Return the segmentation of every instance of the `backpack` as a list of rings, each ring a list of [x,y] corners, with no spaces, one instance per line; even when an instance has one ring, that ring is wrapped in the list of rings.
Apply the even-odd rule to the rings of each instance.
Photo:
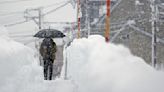
[[[54,60],[55,58],[56,47],[56,43],[50,38],[45,38],[41,44],[40,51],[40,53],[44,60],[45,59],[50,59]]]

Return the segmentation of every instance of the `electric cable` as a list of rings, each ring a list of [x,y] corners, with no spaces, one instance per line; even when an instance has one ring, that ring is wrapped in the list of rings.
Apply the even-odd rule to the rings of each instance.
[[[63,1],[56,3],[54,3],[49,5],[43,6],[43,8],[47,8],[51,7],[62,4],[69,1],[69,0],[65,1]]]
[[[57,10],[65,6],[70,3],[70,0],[60,6],[52,10],[51,10],[44,14],[42,15],[44,16],[51,13],[56,11]]]
[[[26,1],[33,1],[31,0],[11,0],[13,1],[9,0],[11,1],[1,1],[0,4],[4,4],[15,3]]]
[[[18,14],[23,14],[25,12],[21,11],[17,11],[19,12],[12,12],[4,13],[0,13],[0,16],[5,16]]]
[[[52,10],[51,10],[41,16],[44,16],[53,12],[65,6],[70,3],[70,0],[60,6]],[[27,20],[23,20],[25,21],[21,21],[14,23],[5,25],[3,26],[8,27],[20,24],[28,22]],[[0,14],[2,16],[3,16],[15,14],[19,13],[23,13],[21,12],[10,12],[12,13]],[[11,2],[25,1],[30,1],[28,0],[16,0],[14,1]],[[0,2],[0,4],[2,3],[4,2]],[[7,1],[3,1],[6,2],[7,2]],[[62,1],[61,3],[63,3]],[[8,2],[9,2],[10,1],[8,1]]]
[[[22,24],[27,22],[29,21],[23,20],[25,21],[20,21],[15,23],[4,25],[6,27],[14,26],[15,25]]]

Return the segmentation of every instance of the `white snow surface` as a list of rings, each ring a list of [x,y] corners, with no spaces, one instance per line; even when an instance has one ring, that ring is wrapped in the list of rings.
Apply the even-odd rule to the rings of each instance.
[[[42,68],[37,64],[38,60],[34,56],[34,51],[30,48],[19,43],[14,41],[8,37],[7,31],[4,27],[0,27],[0,74],[1,74],[0,79],[0,92],[164,92],[164,86],[163,88],[164,80],[164,72],[157,71],[150,66],[145,63],[144,60],[136,56],[132,55],[128,48],[121,45],[117,45],[105,42],[103,37],[98,35],[90,36],[89,38],[75,39],[67,49],[68,69],[68,75],[70,80],[63,80],[62,78],[55,80],[51,81],[47,81],[43,80],[43,72]]]
[[[2,26],[0,26],[0,31],[1,29],[0,33],[0,37],[4,37],[9,36],[8,32],[6,28]]]
[[[71,81],[66,81],[62,79],[59,79],[51,81],[44,81],[43,78],[42,67],[41,67],[37,64],[38,60],[35,58],[34,57],[34,51],[30,48],[19,43],[14,41],[7,36],[7,31],[5,28],[1,27],[0,28],[0,44],[1,42],[0,49],[0,92],[73,92],[74,87]]]
[[[104,37],[96,35],[92,36],[88,38],[76,39],[72,42],[70,47],[67,48],[68,68],[68,70],[69,78],[73,79],[78,88],[78,92],[164,92],[164,73],[159,71],[157,71],[150,66],[144,62],[144,60],[139,57],[132,55],[132,54],[129,50],[129,49],[121,45],[117,45],[105,42]]]

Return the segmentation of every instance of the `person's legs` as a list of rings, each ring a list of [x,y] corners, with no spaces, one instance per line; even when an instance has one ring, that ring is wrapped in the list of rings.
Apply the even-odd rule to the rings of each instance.
[[[53,68],[53,63],[54,62],[50,61],[49,66],[49,80],[52,80]]]
[[[47,80],[48,66],[48,63],[47,62],[49,61],[45,60],[44,61],[44,80]]]

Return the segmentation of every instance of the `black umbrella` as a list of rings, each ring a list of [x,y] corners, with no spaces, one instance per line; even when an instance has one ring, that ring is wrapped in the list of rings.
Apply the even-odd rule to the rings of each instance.
[[[41,30],[34,35],[34,37],[43,38],[49,37],[54,38],[62,38],[66,36],[62,33],[62,32],[55,29],[43,29]]]

